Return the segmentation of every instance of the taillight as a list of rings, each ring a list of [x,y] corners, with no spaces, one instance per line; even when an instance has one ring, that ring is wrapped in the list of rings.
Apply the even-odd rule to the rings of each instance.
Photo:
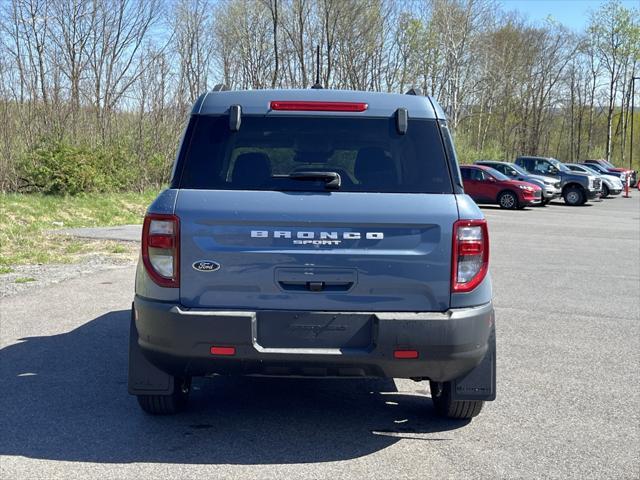
[[[480,284],[487,274],[489,259],[489,238],[486,220],[460,220],[454,223],[453,234],[452,265],[452,292],[467,292],[472,290]]]
[[[142,254],[143,262],[147,272],[154,282],[163,287],[179,287],[179,219],[176,215],[160,214],[147,214],[144,220],[142,236]]]
[[[368,104],[363,102],[335,102],[313,101],[270,101],[270,109],[282,111],[326,111],[349,112],[362,112],[368,109]]]

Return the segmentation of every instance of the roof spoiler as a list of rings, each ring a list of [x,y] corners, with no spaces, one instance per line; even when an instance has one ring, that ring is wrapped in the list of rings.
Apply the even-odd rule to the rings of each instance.
[[[205,99],[208,94],[218,92],[227,91],[231,90],[224,84],[220,83],[221,84],[216,84],[210,92],[202,93],[196,100],[192,108],[191,113],[194,114],[198,114]]]

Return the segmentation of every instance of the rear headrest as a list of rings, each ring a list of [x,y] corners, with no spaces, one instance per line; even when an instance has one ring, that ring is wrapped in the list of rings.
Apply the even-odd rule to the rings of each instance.
[[[360,183],[366,186],[397,185],[397,172],[393,161],[382,148],[376,147],[366,147],[359,150],[355,161],[354,170],[354,174]]]
[[[269,158],[266,154],[259,152],[254,152],[250,153],[245,153],[238,156],[235,161],[231,181],[235,186],[244,187],[261,187],[266,185],[271,176],[271,163]]]

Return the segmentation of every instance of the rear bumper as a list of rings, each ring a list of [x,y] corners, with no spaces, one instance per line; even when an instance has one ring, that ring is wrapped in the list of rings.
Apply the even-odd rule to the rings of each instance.
[[[490,333],[494,324],[494,311],[491,303],[471,308],[452,309],[446,312],[420,313],[392,312],[367,312],[371,317],[371,344],[360,348],[309,348],[310,336],[322,337],[323,331],[311,329],[299,331],[306,348],[266,348],[259,344],[257,324],[264,313],[277,317],[277,312],[227,311],[188,309],[175,304],[148,300],[136,297],[134,301],[135,323],[138,333],[138,344],[144,356],[154,365],[170,375],[197,376],[219,374],[301,376],[428,378],[435,381],[447,381],[461,377],[479,364],[487,352]],[[418,359],[394,359],[394,350],[418,350]],[[235,347],[234,356],[211,355],[211,346]],[[347,316],[354,312],[332,312],[338,325],[342,315]]]

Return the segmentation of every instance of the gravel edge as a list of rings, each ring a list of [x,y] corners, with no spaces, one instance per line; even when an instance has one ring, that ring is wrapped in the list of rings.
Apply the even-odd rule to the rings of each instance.
[[[30,265],[12,266],[13,272],[5,274],[0,274],[0,298],[10,297],[28,290],[44,287],[48,285],[60,283],[73,278],[115,268],[122,268],[135,265],[135,259],[129,256],[117,257],[100,254],[90,254],[83,257],[78,263],[66,264]]]

